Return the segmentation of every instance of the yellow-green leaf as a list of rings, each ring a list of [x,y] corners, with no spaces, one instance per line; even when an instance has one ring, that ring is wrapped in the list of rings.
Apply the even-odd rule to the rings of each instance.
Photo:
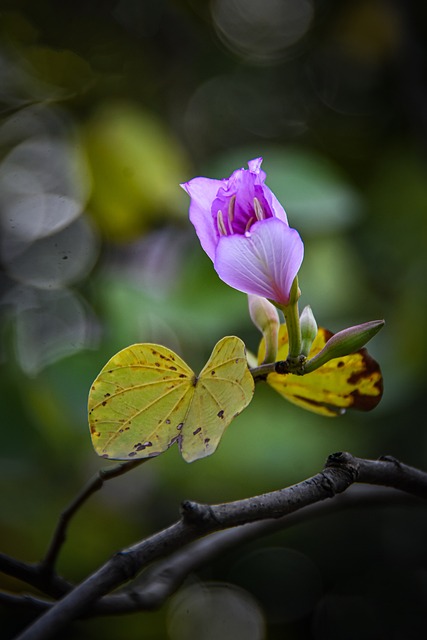
[[[184,459],[188,462],[210,455],[215,451],[226,428],[234,418],[249,404],[254,392],[254,382],[247,363],[244,343],[238,337],[225,337],[217,343],[206,365],[198,377],[179,356],[165,347],[154,344],[135,344],[119,352],[107,363],[93,383],[89,396],[89,422],[92,440],[96,451],[100,456],[113,459],[128,460],[158,456],[176,442]]]
[[[331,417],[344,414],[347,409],[356,409],[368,411],[376,407],[382,396],[383,388],[382,377],[379,365],[368,353],[366,349],[362,349],[350,355],[333,359],[311,373],[303,376],[292,374],[284,374],[272,373],[267,376],[267,383],[289,401],[312,412]],[[320,352],[333,334],[324,328],[319,328],[309,354],[309,359]],[[279,346],[277,360],[286,360],[288,353],[288,335],[286,325],[281,325],[279,332]],[[263,360],[265,347],[262,339],[257,360],[261,364]]]

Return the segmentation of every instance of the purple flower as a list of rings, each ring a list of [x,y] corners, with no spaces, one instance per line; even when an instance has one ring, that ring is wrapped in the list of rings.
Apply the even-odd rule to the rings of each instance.
[[[203,248],[213,262],[215,269],[222,280],[237,290],[270,299],[282,305],[288,305],[292,283],[302,263],[304,249],[302,241],[297,231],[289,227],[285,211],[270,189],[264,183],[266,175],[261,169],[262,157],[248,162],[249,170],[237,169],[228,179],[220,180],[197,177],[181,185],[191,198],[189,214]]]

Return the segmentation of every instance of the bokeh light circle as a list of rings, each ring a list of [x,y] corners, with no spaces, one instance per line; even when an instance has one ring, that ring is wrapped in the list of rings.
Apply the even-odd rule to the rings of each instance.
[[[235,640],[240,637],[249,640],[262,640],[266,638],[263,614],[256,600],[246,591],[231,584],[225,583],[208,582],[201,584],[195,584],[178,592],[170,604],[168,614],[168,639],[173,640]]]
[[[211,7],[212,17],[214,26],[219,37],[230,50],[242,56],[248,57],[255,61],[268,63],[282,58],[286,49],[298,42],[308,30],[313,18],[314,10],[311,0],[265,0],[261,3],[257,0],[213,0]]]

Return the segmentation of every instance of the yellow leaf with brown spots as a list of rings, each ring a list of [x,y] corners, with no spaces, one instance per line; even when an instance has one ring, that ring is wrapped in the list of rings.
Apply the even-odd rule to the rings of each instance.
[[[112,459],[129,460],[158,456],[176,442],[184,459],[188,462],[210,455],[215,451],[226,428],[231,422],[251,401],[254,390],[254,380],[248,368],[244,343],[238,337],[225,337],[217,343],[206,365],[198,377],[179,356],[165,347],[154,344],[135,344],[122,350],[110,359],[93,383],[88,400],[89,422],[93,445],[99,456]]]
[[[289,401],[312,412],[331,417],[344,414],[347,409],[354,409],[369,411],[376,407],[382,397],[383,389],[382,375],[379,365],[368,353],[366,349],[362,349],[350,355],[334,359],[309,374],[303,375],[270,373],[267,377],[267,383]],[[321,351],[333,334],[324,328],[319,328],[309,354],[309,359]],[[282,324],[279,331],[279,345],[277,360],[286,360],[288,353],[288,335],[286,325]],[[261,340],[258,356],[258,363],[262,363],[265,351],[264,340]]]

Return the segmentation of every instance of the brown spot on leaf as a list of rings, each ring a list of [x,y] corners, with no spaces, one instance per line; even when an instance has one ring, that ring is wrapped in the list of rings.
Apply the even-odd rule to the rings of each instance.
[[[359,381],[368,378],[372,374],[380,373],[380,369],[378,364],[369,354],[366,349],[362,349],[357,352],[362,358],[363,367],[361,371],[353,373],[348,379],[349,384],[358,384]]]
[[[102,406],[106,406],[107,402],[105,400],[102,402]]]
[[[176,428],[178,429],[176,430],[181,430],[183,426],[184,423],[182,422],[178,424]]]
[[[194,432],[193,430],[193,435],[196,435],[201,432],[201,427],[198,427]]]
[[[134,451],[132,451],[128,453],[128,457],[132,457],[136,455],[136,452]]]
[[[219,418],[223,419],[224,415],[224,410],[220,410],[217,415]]]
[[[177,368],[174,366],[170,366],[169,369],[173,371],[177,371]]]
[[[352,403],[351,408],[358,410],[365,411],[370,411],[376,407],[380,401],[382,396],[382,378],[374,384],[374,387],[378,389],[378,395],[373,395],[361,394],[357,388],[351,393],[352,399]]]
[[[341,415],[345,412],[347,407],[343,407],[325,402],[319,401],[312,398],[309,398],[295,394],[295,398],[300,400],[305,403],[309,405],[325,409],[336,415]]]

